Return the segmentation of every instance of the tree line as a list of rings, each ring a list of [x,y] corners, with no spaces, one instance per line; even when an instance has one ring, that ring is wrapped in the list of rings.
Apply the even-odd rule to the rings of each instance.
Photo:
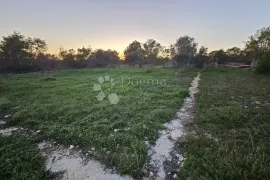
[[[39,38],[26,37],[20,33],[16,32],[7,36],[3,37],[0,43],[0,72],[25,72],[47,70],[73,68],[100,67],[118,66],[122,64],[131,65],[137,65],[140,67],[147,64],[156,65],[164,65],[169,62],[175,62],[175,67],[191,67],[201,68],[212,63],[225,64],[229,62],[237,62],[250,65],[252,60],[258,62],[257,71],[262,72],[268,72],[270,68],[270,27],[259,29],[254,35],[251,35],[245,43],[245,48],[233,47],[226,50],[220,49],[208,53],[208,48],[204,46],[200,46],[199,49],[195,38],[187,35],[177,39],[175,43],[167,47],[163,46],[154,39],[149,39],[143,43],[136,41],[131,42],[124,51],[124,59],[121,60],[117,51],[109,49],[107,50],[99,49],[93,50],[91,46],[67,50],[60,48],[58,54],[51,54],[47,52],[47,45],[46,41]]]

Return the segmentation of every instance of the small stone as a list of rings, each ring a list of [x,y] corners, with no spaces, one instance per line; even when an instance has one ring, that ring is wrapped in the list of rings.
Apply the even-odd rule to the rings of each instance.
[[[36,133],[40,133],[42,131],[38,130],[37,129]]]
[[[245,108],[248,108],[248,106],[245,106]]]
[[[95,148],[91,148],[92,151],[95,151]]]
[[[147,168],[143,168],[142,170],[142,174],[146,176],[147,176],[148,172]]]
[[[74,147],[73,145],[72,145],[71,144],[69,148],[70,150],[75,148]]]
[[[183,161],[184,160],[183,156],[180,156],[179,159],[179,161]]]
[[[261,103],[259,101],[255,101],[256,104],[260,105]]]
[[[168,172],[168,175],[172,174],[170,173],[172,172]]]
[[[87,153],[84,155],[88,156],[90,154]]]
[[[8,118],[12,115],[5,115],[4,118]]]
[[[114,129],[114,132],[118,132],[120,130],[118,129]]]
[[[154,175],[154,173],[150,171],[149,176],[150,174],[150,177]]]
[[[177,174],[175,174],[174,173],[173,178],[177,179]]]

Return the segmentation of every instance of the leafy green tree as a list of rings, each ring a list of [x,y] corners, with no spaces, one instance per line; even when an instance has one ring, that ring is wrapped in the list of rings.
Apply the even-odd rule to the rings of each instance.
[[[208,66],[208,59],[209,61],[208,52],[208,48],[204,47],[206,46],[201,46],[199,50],[195,59],[195,64],[197,68],[202,68],[205,62],[207,63],[207,68]]]
[[[171,45],[171,52],[175,53],[174,60],[175,58],[179,67],[180,65],[181,64],[185,64],[187,67],[187,65],[192,63],[193,60],[195,60],[194,58],[196,54],[197,50],[197,43],[196,43],[194,38],[186,35],[187,36],[180,37],[172,47]]]
[[[157,60],[158,55],[162,52],[163,48],[160,44],[161,43],[156,42],[156,40],[152,39],[148,39],[143,45],[146,61],[149,63],[151,63],[156,60]]]
[[[128,63],[133,64],[139,64],[140,66],[141,67],[145,60],[145,52],[143,48],[142,47],[141,43],[137,41],[133,41],[125,50],[124,53],[125,59]]]
[[[176,53],[179,55],[184,55],[189,57],[190,58],[194,57],[196,55],[197,49],[197,43],[196,43],[194,38],[189,36],[184,36],[177,39],[177,40],[174,46],[175,46],[176,50]]]
[[[228,57],[226,53],[223,49],[221,49],[217,51],[215,55],[215,57],[217,60],[219,64],[224,64],[228,59]]]
[[[200,56],[207,56],[208,54],[208,48],[204,47],[206,46],[201,46],[197,55]]]
[[[82,47],[84,48],[78,48],[77,50],[76,59],[81,62],[87,59],[88,59],[88,58],[90,55],[92,51],[91,47],[89,46],[88,48]]]
[[[120,59],[119,54],[117,51],[109,49],[110,50],[106,50],[98,49],[94,51],[89,58],[92,63],[93,66],[98,67],[103,67],[111,65],[116,64],[118,63]]]
[[[254,35],[250,36],[248,41],[246,42],[245,47],[245,52],[250,56],[253,58],[258,59],[266,52],[270,51],[270,27],[266,27],[268,28],[263,28],[257,31]]]
[[[18,32],[14,32],[13,34],[6,36],[4,36],[2,42],[1,40],[0,47],[1,55],[3,62],[4,66],[17,65],[21,64],[24,61],[30,58],[31,57],[30,48],[30,44],[27,38],[19,33]]]
[[[37,59],[37,56],[41,54],[44,54],[47,50],[47,45],[46,41],[39,38],[32,38],[34,39],[28,38],[27,41],[28,39],[30,53],[31,53],[34,59]]]
[[[226,54],[229,56],[236,57],[241,55],[241,49],[238,47],[234,47],[227,49]]]
[[[63,61],[66,67],[71,68],[73,68],[75,63],[76,55],[76,51],[73,49],[65,50],[61,47],[60,46],[59,56]]]

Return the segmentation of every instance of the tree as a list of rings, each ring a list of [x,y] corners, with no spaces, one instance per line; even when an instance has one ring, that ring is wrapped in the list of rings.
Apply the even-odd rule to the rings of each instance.
[[[94,51],[89,58],[91,62],[92,66],[99,67],[104,67],[109,65],[116,64],[120,61],[119,54],[117,51],[109,49],[110,50],[106,50],[98,49]]]
[[[150,63],[154,61],[155,60],[157,60],[157,56],[162,52],[163,47],[157,42],[155,42],[157,41],[153,39],[149,39],[143,44],[146,60],[149,64]]]
[[[161,57],[165,60],[169,60],[171,57],[171,53],[169,48],[163,47],[161,54]]]
[[[174,45],[170,45],[169,50],[170,50],[170,54],[171,58],[174,58],[176,55],[176,49]]]
[[[144,62],[145,58],[145,52],[142,47],[140,42],[136,41],[134,41],[125,49],[124,53],[125,59],[128,63],[135,64],[137,63],[141,67]]]
[[[105,55],[106,59],[109,64],[113,64],[118,63],[120,59],[119,54],[117,51],[109,49],[110,50],[105,51]]]
[[[40,38],[32,38],[34,39],[28,38],[29,48],[30,48],[30,52],[33,56],[35,60],[36,59],[38,55],[43,54],[46,52],[47,48],[47,44],[45,40],[41,40]]]
[[[270,61],[269,63],[270,59],[270,27],[266,27],[268,28],[263,28],[257,31],[254,35],[250,36],[248,41],[246,43],[245,50],[244,50],[247,56],[251,57],[256,60],[258,60],[258,65],[256,69],[256,72],[266,73],[270,71],[270,65],[269,67]]]
[[[229,56],[236,57],[241,55],[241,49],[238,47],[234,47],[227,49],[226,54]]]
[[[0,46],[1,56],[3,60],[5,66],[16,65],[18,65],[22,63],[22,61],[29,59],[31,56],[30,51],[29,53],[30,45],[30,44],[27,38],[19,33],[17,32],[13,32],[13,34],[6,36],[4,36],[2,42],[1,40]]]
[[[184,36],[177,39],[176,43],[172,46],[174,50],[170,50],[173,51],[174,51],[176,55],[175,55],[178,66],[182,63],[184,63],[187,67],[187,65],[192,63],[192,59],[193,61],[197,51],[197,43],[196,43],[194,38],[189,36]]]
[[[64,63],[67,67],[71,67],[73,68],[74,66],[74,62],[76,57],[76,53],[75,55],[76,51],[73,49],[65,50],[61,47],[60,46],[59,56],[64,62]]]
[[[215,56],[215,60],[216,58],[219,64],[224,64],[227,60],[228,58],[226,53],[223,49],[219,49],[221,50],[216,51]]]
[[[198,56],[207,56],[208,53],[206,52],[208,52],[208,48],[204,47],[206,46],[201,46],[198,53]]]
[[[201,46],[197,55],[195,59],[195,64],[197,68],[203,68],[204,62],[207,62],[207,66],[208,68],[208,63],[209,57],[207,56],[208,54],[207,52],[208,50],[209,49],[204,46]]]
[[[176,53],[179,55],[184,55],[189,57],[190,58],[194,57],[196,55],[197,49],[197,43],[196,43],[194,38],[189,36],[183,36],[185,37],[181,37],[177,40],[175,45],[176,49]]]
[[[92,51],[91,47],[89,46],[88,48],[82,47],[84,48],[78,48],[77,50],[76,59],[81,62],[87,59],[88,59],[88,58],[90,55]]]
[[[257,31],[254,35],[250,36],[248,41],[246,42],[245,47],[245,51],[247,55],[253,57],[251,58],[259,59],[264,53],[269,51],[270,49],[270,27],[266,27],[268,28],[263,28]]]

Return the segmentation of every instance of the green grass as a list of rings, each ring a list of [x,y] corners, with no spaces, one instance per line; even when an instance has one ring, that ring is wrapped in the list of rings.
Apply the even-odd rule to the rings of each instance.
[[[127,68],[125,69],[86,69],[61,71],[48,75],[54,77],[54,81],[43,81],[43,75],[35,73],[20,75],[4,76],[0,76],[0,95],[3,99],[3,108],[9,106],[15,123],[35,129],[40,129],[42,133],[46,136],[54,139],[61,143],[68,145],[78,145],[83,148],[90,149],[94,147],[98,152],[97,157],[102,161],[111,165],[115,165],[121,174],[130,174],[134,176],[139,176],[147,158],[147,148],[144,142],[146,140],[153,144],[158,137],[158,132],[162,127],[162,123],[170,121],[180,107],[185,97],[188,96],[188,88],[193,78],[196,74],[196,71],[181,71],[177,73],[175,69],[164,69],[158,68],[146,73],[144,69],[137,69]],[[107,97],[100,103],[96,97],[99,93],[93,90],[94,84],[100,83],[96,80],[107,75],[115,80],[115,86],[111,87],[111,83],[103,83],[102,88],[106,94],[115,93],[120,97],[119,103],[115,105],[111,105]],[[133,83],[128,83],[128,76]]]
[[[197,111],[196,118],[189,130],[197,133],[191,133],[186,138],[184,142],[185,157],[186,159],[184,167],[180,169],[180,173],[181,179],[249,179],[270,179],[270,84],[270,76],[256,75],[251,71],[243,69],[215,69],[211,70],[207,70],[202,73],[202,79],[200,83],[200,90],[196,97],[196,109]]]
[[[43,180],[51,178],[49,174],[45,169],[44,160],[36,148],[29,139],[21,138],[9,137],[5,137],[0,135],[0,174],[1,180],[38,180],[42,179]]]

